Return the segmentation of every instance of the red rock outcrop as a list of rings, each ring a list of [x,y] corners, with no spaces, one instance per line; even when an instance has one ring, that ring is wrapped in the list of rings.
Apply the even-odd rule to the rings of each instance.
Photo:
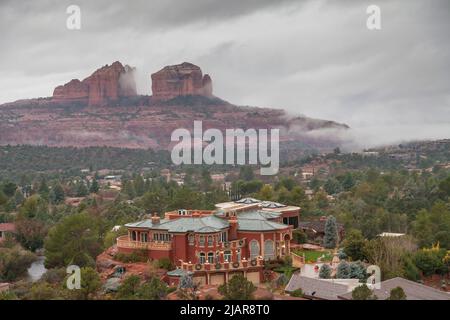
[[[151,75],[152,85],[153,100],[159,101],[160,100],[166,100],[174,98],[178,96],[193,95],[201,95],[211,97],[212,95],[212,81],[209,75],[203,75],[200,67],[190,63],[184,62],[182,64],[164,67],[163,69]]]
[[[124,66],[118,61],[112,64],[111,66],[107,65],[97,70],[90,76],[82,81],[75,79],[64,85],[56,87],[53,94],[53,100],[56,102],[82,102],[86,103],[90,106],[106,106],[111,102],[115,102],[121,97],[136,96],[136,86],[134,78],[134,69],[128,66]]]
[[[53,99],[56,101],[69,101],[73,102],[78,101],[82,102],[87,100],[89,96],[89,86],[85,83],[84,83],[77,79],[74,79],[64,85],[56,87],[53,94]]]

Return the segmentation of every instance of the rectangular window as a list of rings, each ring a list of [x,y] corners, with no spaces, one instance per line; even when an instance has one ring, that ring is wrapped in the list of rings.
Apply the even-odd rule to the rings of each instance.
[[[208,246],[211,247],[213,246],[213,236],[208,236]]]
[[[227,232],[222,232],[221,235],[221,242],[227,242]]]
[[[231,262],[231,258],[232,256],[231,251],[225,251],[224,254],[224,260],[227,262]]]

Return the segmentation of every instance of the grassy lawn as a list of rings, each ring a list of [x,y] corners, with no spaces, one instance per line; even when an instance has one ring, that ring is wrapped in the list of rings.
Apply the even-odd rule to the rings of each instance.
[[[322,259],[322,262],[326,262],[331,261],[331,260],[333,256],[332,252],[328,250],[321,251],[311,250],[295,250],[294,253],[301,256],[305,255],[306,262],[316,262],[319,257],[324,256]]]
[[[291,266],[282,266],[280,267],[275,268],[272,270],[278,273],[292,273],[297,270],[299,269]]]

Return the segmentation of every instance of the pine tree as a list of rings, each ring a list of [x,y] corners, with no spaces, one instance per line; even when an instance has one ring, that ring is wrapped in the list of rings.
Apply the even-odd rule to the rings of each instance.
[[[327,264],[323,264],[320,268],[319,273],[319,278],[324,279],[330,279],[332,271],[331,267]]]
[[[377,298],[377,296],[373,294],[372,290],[365,284],[364,284],[355,288],[352,292],[352,299],[355,300],[376,300]]]
[[[338,240],[337,227],[336,219],[332,216],[329,216],[326,222],[325,227],[325,232],[323,242],[323,246],[328,249],[331,249],[336,248]]]
[[[390,292],[390,295],[387,300],[406,300],[407,297],[404,291],[401,287],[395,287],[397,288],[393,288]]]
[[[348,279],[350,276],[350,268],[349,264],[345,261],[341,261],[343,262],[340,262],[337,268],[336,274],[336,278],[339,279]]]
[[[90,187],[90,193],[97,193],[99,190],[99,186],[98,181],[94,178]]]

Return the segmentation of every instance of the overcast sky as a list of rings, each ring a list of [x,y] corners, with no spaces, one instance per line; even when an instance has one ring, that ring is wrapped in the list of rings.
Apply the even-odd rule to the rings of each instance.
[[[167,65],[188,61],[196,64],[212,76],[215,95],[235,104],[281,108],[296,114],[344,122],[352,127],[351,133],[363,146],[414,139],[450,138],[450,0],[348,0],[344,1],[306,0],[182,0],[87,1],[43,0],[25,1],[0,0],[0,103],[26,98],[50,96],[54,87],[75,78],[83,79],[99,67],[117,60],[138,68],[138,92],[151,95],[150,74]],[[381,30],[371,31],[366,28],[366,7],[376,3],[381,9]],[[81,7],[81,30],[66,29],[66,9],[71,3]]]

